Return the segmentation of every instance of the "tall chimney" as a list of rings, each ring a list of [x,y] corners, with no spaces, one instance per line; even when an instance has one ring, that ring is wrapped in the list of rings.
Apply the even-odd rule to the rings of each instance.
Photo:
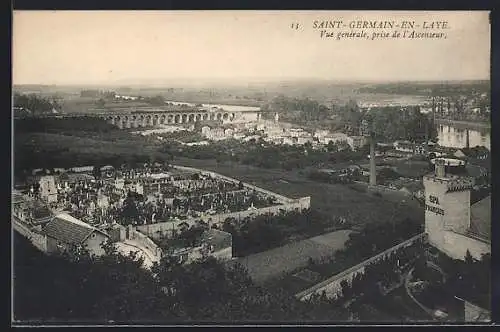
[[[376,172],[375,153],[375,141],[373,133],[370,137],[370,177],[369,181],[371,187],[376,185]]]
[[[470,146],[469,145],[469,131],[470,130],[466,129],[466,147],[468,150]]]
[[[429,147],[428,145],[429,137],[428,133],[429,134],[428,122],[426,120],[425,125],[425,135],[424,150],[425,156],[428,156],[428,151]]]
[[[435,162],[435,176],[437,177],[444,178],[445,176],[445,163],[444,159],[436,159]]]

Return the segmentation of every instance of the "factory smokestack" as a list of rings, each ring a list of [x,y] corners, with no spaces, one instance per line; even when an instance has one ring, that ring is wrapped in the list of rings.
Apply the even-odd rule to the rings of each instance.
[[[373,133],[370,137],[370,178],[369,180],[370,186],[376,186],[376,172],[375,153],[375,141]]]
[[[466,148],[468,149],[470,148],[469,135],[469,131],[470,130],[466,129]]]

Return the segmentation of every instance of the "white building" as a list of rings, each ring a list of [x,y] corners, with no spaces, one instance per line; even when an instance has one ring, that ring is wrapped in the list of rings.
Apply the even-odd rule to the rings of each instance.
[[[396,151],[403,152],[412,153],[414,152],[414,148],[413,143],[412,143],[409,141],[396,141],[393,146]]]
[[[319,142],[326,145],[330,143],[331,141],[333,144],[338,143],[345,142],[347,143],[349,136],[343,133],[334,133],[323,137],[319,138]]]
[[[451,258],[464,260],[467,249],[475,259],[480,259],[482,254],[491,252],[490,236],[491,214],[491,196],[471,206],[470,201],[470,190],[474,184],[474,179],[445,173],[444,159],[436,159],[435,174],[424,176],[423,181],[425,192],[425,230],[429,238],[429,243]]]
[[[352,150],[357,150],[367,144],[367,140],[366,137],[362,136],[348,136],[347,138],[347,142],[349,146],[350,146]]]
[[[55,177],[53,176],[42,176],[39,181],[40,187],[40,195],[42,199],[48,203],[57,202],[57,190],[55,182]]]

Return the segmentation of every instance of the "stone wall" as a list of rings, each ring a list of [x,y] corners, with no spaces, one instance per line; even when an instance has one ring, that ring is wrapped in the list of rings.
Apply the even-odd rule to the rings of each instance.
[[[13,226],[14,230],[29,240],[30,240],[33,245],[41,251],[43,252],[47,252],[47,238],[45,235],[41,234],[29,229],[28,227],[13,218],[12,221]]]
[[[127,239],[133,240],[135,241],[142,246],[152,253],[157,259],[161,259],[162,252],[160,248],[147,236],[139,231],[135,229],[131,226],[130,225],[127,231]]]
[[[465,315],[465,322],[490,322],[491,320],[491,313],[487,310],[473,304],[469,302],[465,301],[464,305]]]
[[[414,242],[425,239],[425,233],[421,233],[395,246],[390,248],[379,254],[368,259],[325,280],[295,295],[299,299],[302,301],[309,300],[313,293],[319,295],[323,293],[329,298],[334,298],[338,297],[341,291],[340,283],[344,280],[347,280],[350,284],[353,278],[356,273],[364,273],[366,266],[376,262],[388,256],[393,252],[405,247],[411,246]]]
[[[219,214],[211,215],[206,215],[194,218],[189,218],[184,220],[163,222],[161,223],[149,224],[136,226],[136,229],[150,237],[157,239],[165,236],[170,237],[174,229],[178,230],[181,224],[186,223],[190,226],[195,225],[200,220],[207,222],[209,226],[216,225],[221,226],[227,218],[233,218],[240,220],[250,217],[254,217],[267,214],[274,215],[284,212],[301,211],[310,207],[310,197],[306,197],[294,201],[291,203],[250,210]]]
[[[444,231],[444,240],[439,250],[443,251],[447,255],[452,258],[464,260],[465,258],[466,252],[468,249],[472,256],[477,259],[481,259],[481,255],[487,253],[491,253],[491,246],[489,243],[474,239],[470,237],[451,231]]]

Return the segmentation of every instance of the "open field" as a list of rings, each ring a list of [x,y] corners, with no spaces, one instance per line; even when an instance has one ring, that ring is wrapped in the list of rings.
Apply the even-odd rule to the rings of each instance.
[[[292,243],[266,251],[240,258],[236,261],[246,267],[250,275],[255,282],[263,282],[270,278],[274,278],[278,277],[282,274],[290,272],[296,269],[307,265],[309,258],[316,259],[314,260],[332,256],[338,250],[342,249],[345,243],[349,238],[350,230],[340,230]]]
[[[422,176],[431,172],[429,169],[429,162],[425,161],[420,161],[414,160],[408,159],[410,160],[403,160],[394,162],[395,169],[400,175],[404,177],[415,178],[421,178]]]

